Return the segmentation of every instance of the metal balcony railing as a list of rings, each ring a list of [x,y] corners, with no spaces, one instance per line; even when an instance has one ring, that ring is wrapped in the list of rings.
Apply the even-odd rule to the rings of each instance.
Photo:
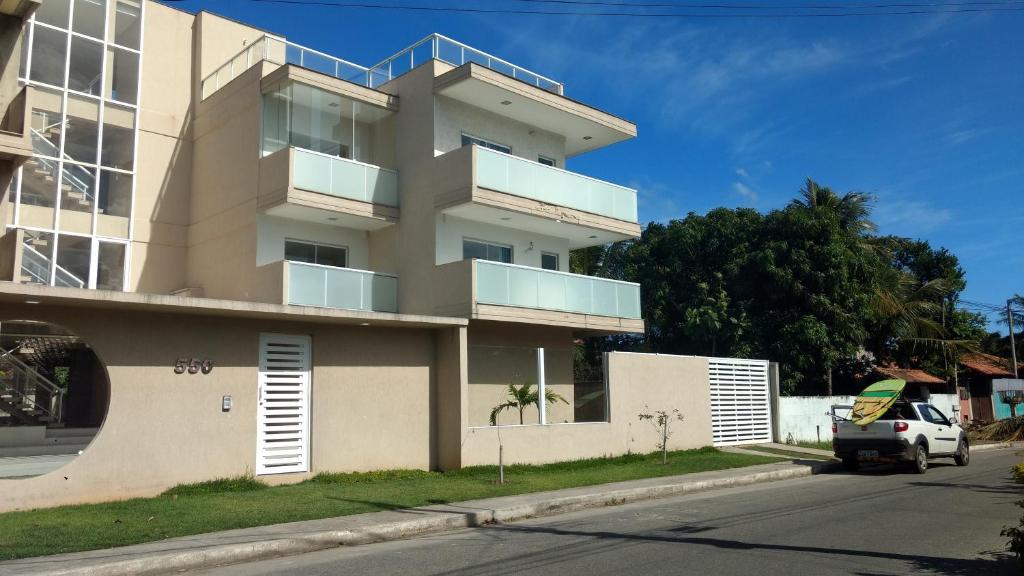
[[[371,88],[376,88],[409,71],[428,60],[435,59],[457,66],[473,62],[559,95],[565,93],[563,84],[497,57],[436,33],[428,36],[372,67],[367,68],[313,49],[307,48],[278,37],[265,35],[255,40],[201,81],[201,98],[205,99],[255,64],[264,60],[281,65],[293,64]]]

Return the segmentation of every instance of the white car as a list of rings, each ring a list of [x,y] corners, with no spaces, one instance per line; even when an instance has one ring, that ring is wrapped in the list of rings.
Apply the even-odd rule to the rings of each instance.
[[[939,410],[927,402],[899,400],[878,420],[865,426],[859,426],[850,421],[838,421],[833,423],[833,447],[836,457],[841,459],[845,468],[852,471],[856,470],[861,462],[908,462],[915,472],[922,474],[927,470],[929,457],[952,457],[958,466],[967,466],[969,462],[969,444],[967,436],[958,424],[948,418]]]

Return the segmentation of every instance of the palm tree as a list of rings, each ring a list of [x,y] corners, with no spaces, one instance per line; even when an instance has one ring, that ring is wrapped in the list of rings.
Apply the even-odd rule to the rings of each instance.
[[[524,425],[524,412],[527,407],[534,406],[540,409],[539,397],[538,392],[532,389],[532,384],[526,383],[519,387],[509,384],[506,401],[494,407],[490,414],[490,422],[492,426],[497,425],[497,417],[502,411],[513,409],[518,410],[520,423]],[[558,401],[569,404],[565,398],[549,389],[545,389],[545,404],[552,404]]]
[[[794,201],[795,205],[801,206],[809,210],[820,210],[833,212],[838,220],[841,227],[844,231],[858,235],[868,234],[877,231],[877,226],[869,218],[871,205],[875,196],[865,192],[848,192],[840,196],[829,187],[820,185],[811,178],[807,178],[804,186],[800,191],[800,198]]]
[[[921,283],[913,274],[890,267],[880,267],[877,272],[871,303],[873,315],[887,326],[886,332],[893,343],[904,342],[940,350],[948,357],[955,357],[960,352],[976,349],[976,343],[951,338],[939,319],[946,301],[955,291],[945,279],[935,279]]]

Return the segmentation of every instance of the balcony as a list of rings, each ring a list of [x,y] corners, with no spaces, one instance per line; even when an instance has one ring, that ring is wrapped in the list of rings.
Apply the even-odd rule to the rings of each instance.
[[[398,172],[361,162],[293,147],[288,147],[260,159],[260,184],[258,206],[268,214],[322,223],[328,222],[356,229],[374,230],[397,222],[399,214]]]
[[[287,261],[280,261],[260,267],[258,279],[264,291],[257,295],[258,299],[282,304],[365,311],[397,313],[397,276],[361,270]]]
[[[438,266],[438,289],[444,298],[436,313],[478,319],[554,325],[612,333],[643,332],[644,324],[641,315],[639,284],[482,260],[466,260]]]
[[[424,62],[434,59],[456,66],[473,63],[489,68],[542,90],[561,95],[565,89],[562,84],[499,58],[435,33],[428,36],[370,68],[365,67],[325,53],[296,44],[275,36],[265,35],[255,40],[203,79],[201,83],[201,98],[205,99],[255,64],[264,61],[279,65],[295,65],[332,77],[369,88],[376,88],[411,70]]]
[[[435,200],[436,206],[445,213],[471,220],[569,239],[572,249],[639,237],[640,231],[637,213],[637,194],[635,190],[510,155],[476,146],[467,146],[435,158],[443,192]]]
[[[33,152],[31,137],[31,124],[28,120],[31,107],[32,88],[25,86],[10,102],[0,121],[0,160],[12,161],[15,167],[19,166],[31,157]]]
[[[41,4],[41,0],[2,0],[0,3],[0,14],[17,17],[24,19],[28,19],[32,14]]]

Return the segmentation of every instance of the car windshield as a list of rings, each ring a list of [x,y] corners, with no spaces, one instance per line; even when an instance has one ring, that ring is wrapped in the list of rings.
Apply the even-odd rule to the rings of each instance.
[[[905,402],[896,402],[879,420],[895,420],[899,419],[906,420],[916,420],[919,418],[910,404]]]

